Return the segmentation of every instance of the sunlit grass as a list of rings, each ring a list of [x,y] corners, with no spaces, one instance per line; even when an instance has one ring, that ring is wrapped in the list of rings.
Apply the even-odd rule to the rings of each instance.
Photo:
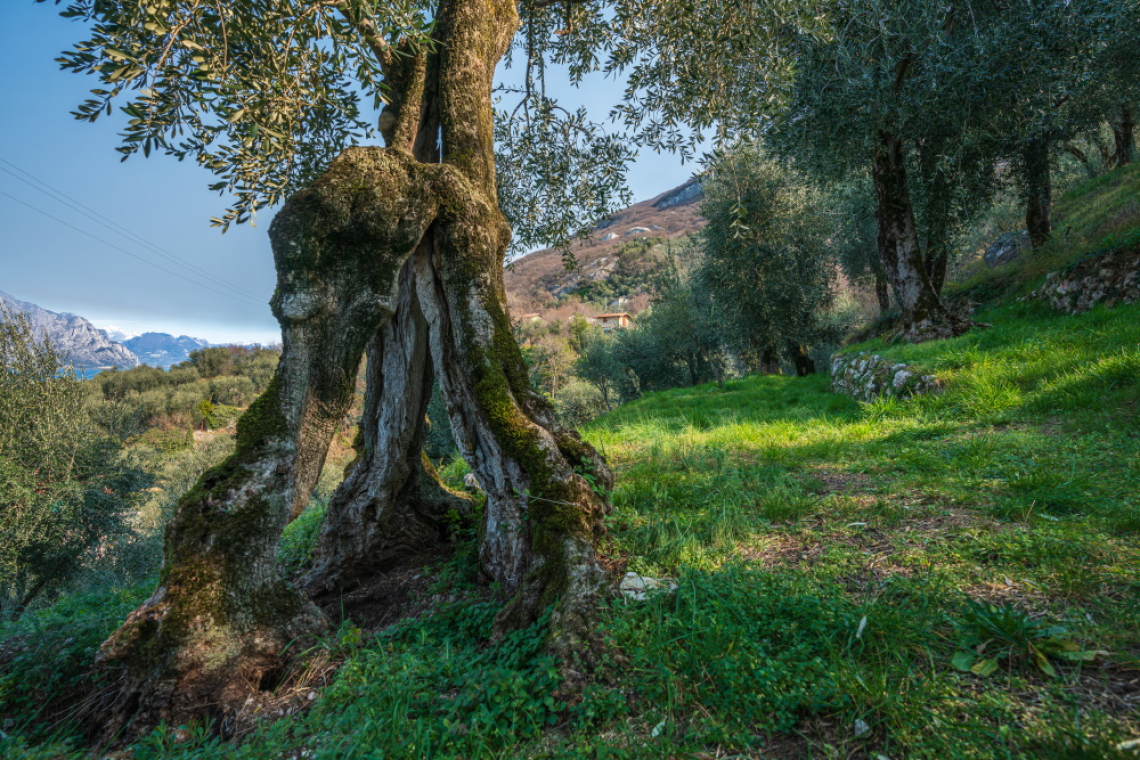
[[[159,731],[137,748],[137,758],[255,758],[268,756],[315,758],[491,757],[516,758],[804,757],[975,758],[1129,757],[1114,745],[1140,735],[1140,724],[1127,699],[1140,654],[1140,304],[1063,317],[1034,304],[1014,303],[977,316],[995,327],[923,346],[863,345],[936,374],[946,383],[942,395],[860,404],[829,391],[827,377],[754,377],[654,394],[592,422],[583,435],[606,454],[615,471],[614,509],[602,549],[609,566],[677,579],[678,591],[636,604],[614,597],[604,603],[592,675],[580,695],[553,694],[557,671],[541,640],[546,621],[501,642],[488,638],[497,603],[471,583],[472,545],[435,568],[435,611],[362,641],[350,630],[331,632],[322,646],[339,648],[346,661],[335,682],[307,713],[263,726],[236,746],[196,732],[188,742]],[[1104,652],[1091,662],[1054,661],[1057,677],[1044,675],[1028,655],[1006,658],[992,676],[958,672],[951,662],[968,642],[970,599],[992,602],[1033,631],[1059,625],[1082,651]],[[56,650],[37,649],[27,674],[76,669],[136,599],[83,600],[79,613],[65,607],[6,629],[0,641],[37,636]],[[319,524],[319,507],[291,526],[280,555],[287,568],[303,567]],[[27,750],[23,739],[0,739],[0,754],[14,758],[68,757],[57,743]],[[25,698],[25,680],[0,678],[0,704]],[[455,459],[441,473],[456,485],[468,468]]]

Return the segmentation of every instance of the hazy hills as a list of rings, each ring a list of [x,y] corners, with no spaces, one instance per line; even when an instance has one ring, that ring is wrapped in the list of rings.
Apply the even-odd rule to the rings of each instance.
[[[191,351],[210,346],[209,341],[184,335],[176,337],[165,333],[148,332],[125,340],[124,345],[137,356],[142,363],[158,367],[168,367],[188,359]]]
[[[117,328],[99,329],[83,317],[70,313],[58,313],[43,308],[33,303],[19,300],[4,292],[0,292],[0,301],[26,316],[37,336],[46,335],[57,349],[76,369],[89,370],[116,367],[130,368],[142,363],[165,368],[188,359],[191,351],[211,345],[208,341],[184,335],[176,337],[165,333],[149,332],[134,336]]]
[[[65,356],[78,369],[108,368],[113,366],[132,367],[140,363],[138,357],[126,347],[112,341],[101,331],[84,318],[74,314],[53,312],[32,303],[19,300],[0,291],[0,301],[10,308],[23,313],[37,336],[47,336],[59,352]]]

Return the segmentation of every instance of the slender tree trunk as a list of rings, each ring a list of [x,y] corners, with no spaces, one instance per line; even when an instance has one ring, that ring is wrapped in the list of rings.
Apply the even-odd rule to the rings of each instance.
[[[363,348],[397,306],[399,272],[438,211],[438,196],[422,193],[445,173],[439,166],[423,166],[398,153],[376,149],[349,149],[308,189],[289,199],[269,230],[279,277],[272,305],[283,332],[283,353],[271,386],[239,420],[236,451],[225,463],[203,474],[197,485],[181,499],[167,531],[164,565],[156,591],[100,648],[96,662],[126,668],[123,690],[116,714],[103,722],[110,736],[122,726],[127,736],[144,732],[161,720],[174,725],[207,715],[221,718],[240,705],[264,675],[280,666],[282,651],[290,641],[320,629],[325,622],[318,610],[279,576],[276,564],[277,542],[286,523],[303,509],[321,470],[331,436],[350,407]]]
[[[941,295],[947,272],[950,241],[948,211],[943,208],[932,210],[925,256],[926,269],[932,287],[937,294]]]
[[[948,175],[938,167],[943,147],[939,141],[921,143],[919,150],[919,171],[926,198],[925,218],[926,246],[924,259],[927,273],[934,291],[940,295],[945,281],[950,243],[950,227],[951,201],[954,190],[950,187]]]
[[[780,369],[778,356],[776,351],[771,347],[764,347],[760,353],[760,373],[767,375],[773,375],[780,374]]]
[[[900,139],[888,131],[881,131],[878,136],[873,165],[873,175],[877,199],[878,243],[882,263],[903,316],[902,339],[914,342],[957,335],[969,328],[969,321],[951,313],[941,301],[930,279],[918,239],[907,182],[904,149]]]
[[[1134,151],[1134,133],[1135,125],[1130,110],[1126,105],[1122,105],[1112,124],[1115,151],[1112,157],[1112,167],[1119,167],[1124,166],[1131,162]]]
[[[694,343],[698,346],[698,350],[701,357],[710,368],[713,374],[718,387],[723,387],[724,382],[722,373],[714,357],[711,357],[698,336],[694,333],[693,337]]]
[[[1023,153],[1025,179],[1026,225],[1029,232],[1032,246],[1035,250],[1047,243],[1051,236],[1050,210],[1051,206],[1051,177],[1048,141],[1042,137],[1034,139],[1027,144]]]
[[[797,376],[802,377],[815,374],[816,370],[815,362],[811,358],[803,344],[789,344],[789,352],[792,357]]]
[[[875,292],[879,308],[880,316],[890,309],[889,288],[888,278],[884,274],[876,272],[875,277]]]

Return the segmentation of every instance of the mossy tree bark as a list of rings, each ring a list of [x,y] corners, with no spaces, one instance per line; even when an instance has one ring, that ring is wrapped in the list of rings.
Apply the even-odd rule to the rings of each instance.
[[[502,267],[511,232],[496,202],[491,91],[494,70],[518,26],[517,6],[510,0],[444,0],[436,25],[442,38],[434,83],[439,108],[442,161],[468,180],[470,191],[463,204],[437,222],[415,258],[417,289],[430,328],[432,353],[456,441],[487,494],[480,559],[484,574],[499,583],[512,598],[497,620],[498,633],[530,624],[556,601],[551,644],[562,656],[573,657],[579,638],[587,634],[587,622],[603,575],[594,555],[594,541],[601,530],[613,477],[601,456],[571,431],[561,429],[548,403],[530,389],[525,363],[509,326]]]
[[[399,303],[395,315],[378,332],[367,348],[366,398],[356,458],[331,501],[312,569],[302,583],[311,595],[322,596],[386,570],[439,544],[446,537],[448,513],[468,514],[471,509],[470,499],[445,489],[423,452],[424,422],[434,379],[429,355],[427,323],[418,304],[411,262],[401,272]]]
[[[881,260],[904,320],[900,337],[910,343],[959,335],[969,328],[970,320],[954,314],[943,304],[932,281],[920,246],[907,181],[904,148],[901,138],[885,129],[878,134],[873,162],[873,178],[877,197],[878,245]]]
[[[283,354],[270,389],[249,409],[239,422],[236,451],[226,462],[204,474],[194,489],[182,498],[167,530],[164,566],[156,592],[101,647],[96,661],[125,668],[122,700],[107,730],[138,734],[162,720],[174,724],[208,716],[223,717],[240,703],[266,672],[279,667],[281,650],[293,639],[322,628],[321,613],[277,574],[276,550],[283,526],[304,507],[320,472],[330,439],[349,407],[364,346],[397,307],[399,272],[435,217],[447,173],[442,167],[419,164],[397,150],[349,149],[314,186],[288,200],[270,229],[279,281],[271,306],[283,330]]]
[[[375,46],[378,57],[411,72],[393,71],[392,82],[408,89],[394,97],[381,123],[390,146],[446,171],[453,184],[437,195],[440,210],[414,255],[415,300],[425,318],[430,352],[456,441],[487,494],[480,554],[483,575],[501,584],[511,599],[496,623],[499,633],[531,623],[555,601],[553,646],[568,655],[584,630],[602,575],[594,555],[594,540],[602,528],[612,477],[603,459],[574,433],[561,428],[547,402],[531,391],[524,361],[510,329],[502,273],[510,231],[497,203],[491,94],[494,71],[519,25],[516,5],[508,0],[443,0],[437,15],[434,52],[411,65],[412,56],[392,57],[382,43]],[[419,540],[429,541],[433,517],[448,501],[425,471],[416,476],[421,412],[407,417],[391,411],[395,394],[427,401],[428,383],[417,384],[418,360],[395,361],[399,343],[387,339],[370,354],[370,364],[383,373],[369,376],[369,407],[363,459],[334,500],[311,582],[325,589],[342,580],[344,572],[360,573],[392,557],[388,549],[401,544],[398,532],[415,523]],[[434,493],[427,508],[403,492],[400,483],[419,484]],[[353,527],[371,518],[378,526],[353,536]]]
[[[321,627],[320,613],[277,575],[274,558],[281,530],[303,509],[321,468],[331,436],[348,409],[361,356],[370,341],[369,395],[361,459],[334,500],[310,584],[321,590],[401,556],[410,546],[437,539],[439,510],[455,498],[442,491],[420,456],[421,426],[435,364],[455,438],[487,493],[480,557],[483,571],[512,597],[497,620],[498,633],[529,624],[556,602],[551,640],[554,651],[572,660],[588,625],[603,575],[594,552],[613,478],[598,452],[558,424],[550,406],[530,389],[525,364],[509,327],[502,273],[510,232],[496,198],[491,91],[494,70],[520,23],[513,0],[443,0],[436,17],[434,53],[393,51],[362,28],[396,92],[380,121],[389,148],[349,148],[314,185],[289,199],[270,229],[279,278],[273,309],[284,330],[284,350],[273,387],[242,418],[236,455],[209,474],[181,501],[168,533],[164,572],[155,594],[101,647],[100,662],[125,664],[127,684],[116,726],[131,720],[134,733],[162,720],[178,722],[231,709],[266,670],[276,667],[286,642]]]

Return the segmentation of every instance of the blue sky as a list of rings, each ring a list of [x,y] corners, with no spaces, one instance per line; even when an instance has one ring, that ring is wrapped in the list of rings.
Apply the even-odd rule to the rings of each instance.
[[[254,228],[246,224],[223,235],[207,223],[225,207],[225,199],[205,189],[214,176],[198,167],[163,156],[121,162],[117,151],[121,112],[92,124],[75,121],[69,114],[96,83],[93,78],[60,71],[54,59],[85,33],[81,22],[60,18],[53,2],[37,4],[29,0],[1,0],[0,5],[0,69],[5,72],[0,89],[0,279],[0,290],[55,311],[69,311],[88,318],[101,327],[113,325],[131,332],[153,331],[192,335],[216,342],[274,342],[280,334],[267,305],[275,280],[267,230],[273,213],[261,213]],[[641,155],[629,179],[635,200],[644,200],[684,182],[694,170],[674,156]],[[194,274],[37,190],[36,185],[22,170],[146,241],[243,291],[239,294],[213,280]],[[598,77],[579,91],[548,79],[548,85],[567,106],[586,105],[600,121],[621,95],[621,83]],[[132,257],[129,252],[208,286],[201,287]],[[124,250],[101,243],[73,228],[78,228]]]

